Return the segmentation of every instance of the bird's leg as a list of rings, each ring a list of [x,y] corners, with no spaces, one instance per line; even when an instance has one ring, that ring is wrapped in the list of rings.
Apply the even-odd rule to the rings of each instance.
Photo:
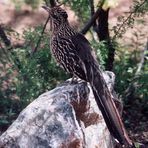
[[[75,75],[73,75],[71,79],[70,84],[75,84],[79,82],[78,80],[79,78]]]

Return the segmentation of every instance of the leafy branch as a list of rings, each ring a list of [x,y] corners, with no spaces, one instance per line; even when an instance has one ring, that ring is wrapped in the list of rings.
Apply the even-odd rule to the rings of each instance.
[[[117,38],[117,37],[121,37],[123,33],[125,33],[127,29],[127,28],[124,27],[132,27],[134,23],[134,17],[137,15],[135,14],[139,15],[139,13],[143,14],[144,12],[144,8],[142,11],[141,8],[143,5],[147,3],[147,0],[142,1],[141,3],[137,1],[135,1],[135,5],[133,9],[127,17],[127,18],[122,17],[124,16],[119,17],[119,22],[120,20],[121,24],[116,24],[118,25],[113,27],[113,28],[115,35],[114,33],[113,40]]]

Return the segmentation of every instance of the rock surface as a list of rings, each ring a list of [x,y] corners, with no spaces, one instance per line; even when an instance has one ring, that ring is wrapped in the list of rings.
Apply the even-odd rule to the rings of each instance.
[[[73,84],[66,82],[52,90],[41,95],[24,109],[13,123],[6,132],[1,135],[0,140],[0,148],[85,148],[113,148],[113,142],[100,111],[97,106],[91,90],[86,82],[80,81]],[[104,76],[110,89],[113,90],[114,75],[108,71]]]

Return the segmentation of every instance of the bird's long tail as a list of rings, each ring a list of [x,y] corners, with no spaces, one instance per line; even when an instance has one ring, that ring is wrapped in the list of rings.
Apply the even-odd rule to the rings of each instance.
[[[86,67],[87,71],[87,78],[90,83],[91,86],[93,91],[94,96],[98,106],[101,111],[107,126],[111,134],[120,144],[130,146],[128,147],[132,146],[132,142],[129,138],[127,134],[122,121],[120,115],[112,98],[112,96],[104,79],[101,71],[98,65],[97,64],[95,65],[88,65],[90,66]]]

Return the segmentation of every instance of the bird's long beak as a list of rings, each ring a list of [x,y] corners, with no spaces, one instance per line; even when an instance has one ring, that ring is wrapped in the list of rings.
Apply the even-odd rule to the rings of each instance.
[[[51,9],[47,6],[46,7],[45,5],[41,7],[46,10],[46,11],[50,13],[51,11]]]

